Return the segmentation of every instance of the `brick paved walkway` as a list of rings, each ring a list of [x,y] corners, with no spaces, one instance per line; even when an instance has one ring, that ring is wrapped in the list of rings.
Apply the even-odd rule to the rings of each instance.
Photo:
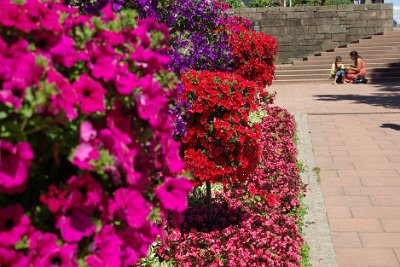
[[[327,210],[328,219],[338,266],[400,266],[400,84],[376,85],[369,84],[363,85],[298,84],[280,84],[271,86],[269,90],[278,92],[276,104],[287,109],[292,113],[304,112],[308,113],[308,121],[316,165],[320,168],[321,186]]]

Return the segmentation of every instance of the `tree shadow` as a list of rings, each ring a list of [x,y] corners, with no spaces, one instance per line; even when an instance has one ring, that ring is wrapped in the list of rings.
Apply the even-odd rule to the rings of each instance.
[[[384,123],[386,124],[383,124],[379,127],[383,128],[387,128],[392,129],[398,131],[400,131],[400,125],[398,124],[388,123]]]
[[[314,97],[321,101],[345,101],[345,100],[360,104],[368,104],[374,106],[379,106],[384,107],[390,109],[400,109],[400,83],[388,83],[384,84],[374,84],[374,87],[377,88],[376,91],[370,94],[361,94],[362,92],[360,90],[360,94],[331,94],[315,95]]]

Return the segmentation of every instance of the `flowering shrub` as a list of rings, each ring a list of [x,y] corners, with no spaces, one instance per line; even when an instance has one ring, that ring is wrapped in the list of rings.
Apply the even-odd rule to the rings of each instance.
[[[217,181],[232,182],[245,179],[247,173],[255,168],[259,160],[258,145],[258,126],[250,127],[248,120],[249,112],[257,109],[257,94],[263,96],[268,94],[255,84],[244,79],[240,76],[228,73],[203,71],[199,72],[189,71],[182,76],[184,91],[180,96],[190,104],[190,115],[187,120],[187,133],[183,140],[183,152],[187,167],[199,181],[208,181],[213,182]]]
[[[279,209],[279,212],[286,213],[298,208],[299,204],[299,195],[302,189],[302,184],[298,174],[299,170],[296,164],[296,147],[293,141],[295,129],[295,124],[292,117],[287,111],[277,107],[267,108],[268,116],[264,117],[261,127],[261,136],[260,140],[261,160],[263,164],[248,176],[248,191],[253,195],[259,195],[272,208]]]
[[[166,211],[183,212],[187,205],[186,197],[192,186],[185,178],[175,178],[184,165],[179,156],[180,144],[172,139],[173,128],[171,116],[168,112],[174,93],[176,77],[164,67],[171,59],[164,55],[167,48],[168,29],[153,19],[136,20],[134,12],[127,10],[115,16],[107,5],[101,17],[88,17],[57,2],[28,0],[22,4],[0,1],[0,116],[0,231],[0,266],[76,266],[86,264],[90,266],[129,266],[147,254],[147,248],[160,232],[159,220]]]
[[[246,79],[256,82],[259,86],[263,87],[271,85],[274,74],[273,56],[277,53],[277,45],[275,39],[262,33],[258,33],[248,28],[248,24],[243,26],[233,20],[229,20],[232,22],[227,25],[228,38],[229,42],[232,46],[233,52],[234,68],[233,72],[241,76]]]
[[[286,111],[276,107],[264,107],[268,113],[260,125],[262,131],[260,135],[261,149],[261,164],[248,176],[247,187],[239,186],[232,186],[231,191],[216,193],[213,199],[214,229],[209,232],[207,224],[206,206],[201,203],[193,206],[185,212],[184,220],[179,223],[168,221],[166,243],[158,249],[158,255],[165,260],[172,258],[177,266],[301,266],[300,252],[303,239],[297,227],[298,217],[290,215],[292,211],[298,208],[301,185],[298,167],[292,167],[296,162],[296,151],[293,141],[295,126],[293,119]]]

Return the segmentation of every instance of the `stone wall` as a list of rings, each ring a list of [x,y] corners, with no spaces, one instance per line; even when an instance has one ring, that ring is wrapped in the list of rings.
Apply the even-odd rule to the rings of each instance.
[[[347,43],[356,41],[360,39],[374,34],[392,31],[393,15],[393,6],[390,2],[389,4],[344,5],[320,6],[284,7],[262,8],[248,8],[232,9],[227,11],[229,14],[236,15],[250,19],[253,23],[255,30],[259,30],[276,38],[278,45],[278,55],[275,60],[279,63],[289,63],[296,59],[301,59],[322,51],[328,51]]]

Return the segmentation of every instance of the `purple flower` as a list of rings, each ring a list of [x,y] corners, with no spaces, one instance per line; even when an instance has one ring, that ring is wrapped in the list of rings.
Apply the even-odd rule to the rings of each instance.
[[[183,212],[187,207],[187,194],[192,190],[192,185],[190,181],[184,178],[175,178],[167,177],[164,182],[156,191],[157,196],[160,200],[163,207],[167,209],[172,211]]]
[[[22,206],[18,204],[14,205],[10,205],[6,207],[0,207],[0,245],[5,247],[10,246],[14,246],[21,238],[23,236],[28,233],[30,222],[29,218],[24,214],[24,210]]]
[[[86,259],[86,263],[91,267],[101,267],[105,266],[112,267],[118,267],[122,266],[121,261],[121,247],[123,243],[119,236],[115,232],[113,226],[108,225],[104,225],[101,231],[94,238],[94,245],[91,253]]]
[[[79,80],[75,82],[72,86],[77,93],[78,97],[78,105],[81,110],[83,114],[90,114],[96,112],[105,112],[105,96],[106,92],[100,83],[93,80],[86,73],[80,76]]]
[[[33,152],[28,142],[20,142],[15,146],[8,142],[4,140],[0,140],[0,191],[5,193],[10,194],[22,192],[25,188],[28,176],[28,171],[32,161],[33,157]]]

